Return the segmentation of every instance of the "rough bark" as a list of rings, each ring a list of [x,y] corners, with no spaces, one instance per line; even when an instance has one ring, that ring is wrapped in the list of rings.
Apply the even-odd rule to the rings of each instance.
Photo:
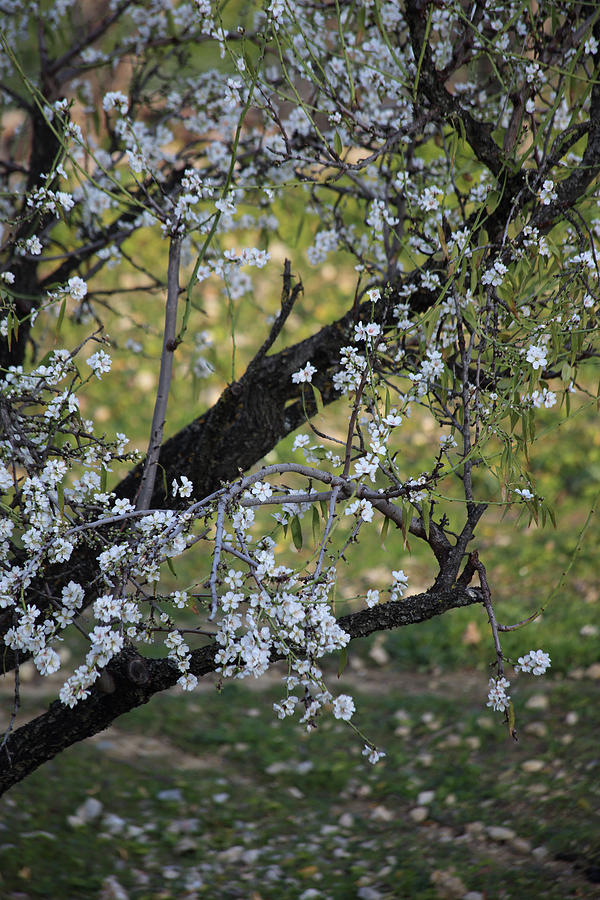
[[[46,712],[19,728],[8,736],[0,752],[0,795],[65,749],[109,727],[116,718],[146,703],[156,694],[174,686],[181,673],[168,659],[152,659],[141,657],[134,649],[125,649],[107,666],[100,681],[92,688],[90,697],[70,709],[56,699]],[[450,590],[433,591],[380,605],[341,617],[337,622],[353,639],[366,636],[374,632],[420,623],[450,610],[482,602],[481,590],[473,588],[456,587]],[[211,645],[193,651],[190,671],[199,678],[217,669],[215,661],[216,645]]]
[[[159,465],[166,475],[156,480],[150,508],[164,507],[168,502],[164,489],[165,480],[168,486],[176,475],[186,475],[193,481],[196,497],[201,498],[219,488],[222,483],[233,480],[260,460],[283,438],[305,422],[305,408],[311,416],[317,411],[311,391],[305,391],[304,403],[301,396],[301,386],[292,383],[290,376],[310,359],[319,371],[314,380],[326,405],[340,397],[334,388],[332,378],[339,365],[339,348],[350,342],[354,324],[361,315],[371,314],[372,303],[367,302],[332,324],[325,326],[312,336],[270,356],[257,354],[240,380],[227,387],[216,404],[167,441],[160,450]],[[72,580],[82,584],[86,591],[86,605],[94,599],[97,574],[96,556],[103,549],[99,533],[96,544],[80,545],[68,562],[52,566],[28,589],[27,598],[42,610],[48,606],[48,593],[59,597],[62,587]],[[135,501],[143,469],[142,462],[115,488],[117,495]],[[424,310],[436,300],[433,292],[419,291],[413,299],[416,309]],[[5,672],[14,668],[16,661],[13,651],[5,647],[1,666]],[[9,608],[0,614],[0,635],[11,626],[12,614]]]

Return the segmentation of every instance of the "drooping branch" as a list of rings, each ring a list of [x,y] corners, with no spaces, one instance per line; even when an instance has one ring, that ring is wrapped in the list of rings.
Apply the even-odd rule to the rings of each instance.
[[[93,686],[89,697],[72,708],[65,706],[58,700],[53,702],[46,712],[19,728],[7,738],[0,759],[0,795],[65,749],[109,727],[118,717],[148,702],[153,696],[174,686],[182,673],[167,659],[153,659],[142,657],[135,650],[127,648],[111,661],[99,682]],[[450,590],[436,590],[383,604],[341,617],[337,623],[354,639],[374,633],[420,623],[456,608],[466,607],[482,601],[481,590],[474,588],[456,587]],[[190,672],[200,678],[217,670],[215,644],[195,650],[192,654]]]
[[[185,475],[193,482],[195,497],[208,496],[224,482],[233,481],[263,458],[280,440],[303,424],[308,415],[316,414],[316,406],[311,396],[302,399],[301,386],[291,382],[291,374],[311,360],[318,370],[314,380],[326,405],[339,398],[332,379],[339,366],[339,349],[351,341],[356,317],[371,317],[373,304],[367,301],[356,310],[351,310],[339,320],[322,328],[312,336],[273,355],[257,355],[241,378],[225,390],[215,405],[163,444],[160,452],[158,464],[165,476],[156,480],[149,507],[156,508],[169,505],[162,485],[171,483],[175,476]],[[63,586],[72,580],[86,586],[86,606],[96,598],[97,558],[98,550],[86,543],[76,548],[68,562],[47,567],[42,580],[35,581],[27,591],[27,597],[41,609],[48,607],[48,594],[59,596]],[[142,462],[114,489],[118,496],[133,501],[137,495],[144,466]],[[419,289],[411,299],[411,306],[417,311],[423,311],[435,303],[436,293]],[[6,647],[2,662],[4,672],[14,669],[17,660],[13,651]],[[12,625],[12,614],[9,608],[0,613],[0,635]],[[391,324],[393,317],[391,308],[382,306],[380,322]],[[290,301],[297,298],[297,286],[290,292]]]

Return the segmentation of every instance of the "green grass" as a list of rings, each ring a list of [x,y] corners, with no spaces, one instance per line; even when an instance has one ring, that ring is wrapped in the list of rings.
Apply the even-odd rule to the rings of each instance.
[[[441,691],[410,691],[410,680],[389,672],[358,697],[358,721],[366,733],[388,750],[385,761],[372,768],[360,756],[360,745],[339,721],[327,720],[309,737],[291,722],[274,719],[269,706],[279,692],[230,685],[221,696],[208,690],[194,697],[164,696],[120,721],[119,728],[64,753],[4,797],[0,843],[0,893],[4,897],[98,898],[106,877],[114,875],[131,898],[232,897],[295,900],[311,887],[326,898],[367,897],[444,897],[434,882],[458,876],[466,889],[491,897],[597,897],[594,877],[600,862],[597,767],[597,686],[588,682],[547,681],[544,687],[551,704],[543,712],[527,709],[526,700],[541,684],[523,681],[518,687],[520,742],[509,741],[497,718],[483,708],[480,693],[464,698],[464,673],[449,674]],[[69,824],[68,819],[89,796],[104,804],[98,817],[86,824]],[[411,815],[422,791],[431,791],[424,822],[416,824]],[[487,827],[508,827],[515,835],[503,843],[491,838]],[[540,760],[540,771],[528,772],[524,766],[531,759]],[[566,725],[567,711],[579,714],[576,725]]]
[[[513,658],[540,646],[551,653],[554,675],[541,680],[521,678],[513,686],[520,742],[508,740],[498,717],[485,709],[485,679],[494,652],[483,608],[475,607],[352,645],[348,670],[362,731],[387,750],[387,759],[373,770],[363,762],[360,742],[338,722],[326,719],[310,737],[292,723],[276,720],[269,706],[282,692],[230,683],[223,691],[161,697],[122,720],[98,740],[73,747],[9,792],[0,802],[0,898],[109,899],[105,878],[114,875],[132,900],[238,897],[251,900],[296,900],[312,889],[318,898],[432,898],[463,895],[444,886],[455,873],[466,889],[490,898],[591,898],[599,896],[600,856],[597,682],[560,678],[598,662],[598,601],[597,550],[600,528],[594,514],[578,547],[579,537],[600,488],[600,434],[597,409],[589,406],[564,426],[560,410],[542,413],[528,471],[557,513],[558,529],[531,527],[512,510],[504,518],[493,510],[481,521],[476,544],[485,563],[500,620],[510,624],[546,606],[543,616],[527,628],[504,636],[504,648]],[[316,270],[304,258],[318,223],[309,213],[298,229],[304,199],[290,190],[279,204],[281,227],[268,239],[273,261],[260,275],[260,289],[230,305],[212,282],[198,287],[186,342],[178,349],[165,433],[170,436],[211,405],[230,379],[239,376],[268,333],[268,318],[278,311],[283,259],[287,256],[306,287],[273,351],[304,337],[350,308],[356,273],[341,253]],[[106,313],[106,330],[115,341],[113,373],[100,383],[93,379],[81,408],[110,432],[125,431],[135,447],[146,448],[159,366],[163,294],[116,295],[115,311]],[[340,614],[370,587],[383,587],[392,569],[405,568],[411,593],[429,587],[436,573],[429,551],[413,539],[408,552],[392,529],[383,548],[377,531],[365,529],[357,555],[340,568]],[[402,425],[400,451],[407,478],[429,466],[439,433],[418,410]],[[166,272],[166,244],[146,231],[124,245],[135,261],[162,278]],[[195,384],[190,376],[194,332],[210,329],[215,345],[207,354],[217,371],[211,381]],[[178,579],[165,572],[165,585],[182,588],[207,572],[206,556],[195,552],[175,563]],[[58,336],[52,320],[40,338],[40,356],[52,346],[75,345],[92,326],[77,327],[67,317]],[[101,272],[89,291],[140,287],[148,278],[126,268]],[[86,824],[69,824],[78,807],[91,796],[103,802],[101,815]],[[435,791],[424,822],[416,823],[410,815],[422,791]],[[506,826],[529,845],[492,840],[485,828]],[[348,422],[345,405],[329,413],[332,430],[341,435]],[[256,235],[237,234],[222,241],[237,248],[256,243]],[[292,435],[269,454],[268,461],[289,458]],[[528,709],[527,698],[541,692],[550,699],[546,710]],[[126,339],[144,340],[144,353],[137,357],[125,349]],[[387,653],[388,665],[373,668],[374,644]],[[542,764],[535,772],[523,766],[533,759]],[[23,688],[25,709],[36,705]],[[226,13],[236,18],[239,4]]]

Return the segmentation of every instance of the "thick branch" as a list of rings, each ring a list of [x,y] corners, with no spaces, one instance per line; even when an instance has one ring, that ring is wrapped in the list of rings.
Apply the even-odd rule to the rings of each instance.
[[[442,79],[448,75],[436,72],[426,32],[425,9],[426,5],[418,0],[407,0],[406,13],[414,56],[417,60],[424,54],[417,87],[419,96],[427,99],[431,105],[439,109],[443,117],[450,121],[461,119],[470,146],[478,160],[490,170],[496,178],[500,178],[506,167],[506,160],[501,149],[492,137],[492,128],[489,124],[476,120],[445,88]],[[517,179],[520,184],[523,177],[519,174]]]
[[[168,660],[141,658],[134,649],[124,651],[109,664],[102,679],[93,687],[89,698],[70,709],[57,700],[50,705],[47,711],[9,735],[2,751],[0,777],[0,795],[65,749],[107,728],[121,715],[149,701],[152,696],[174,686],[182,673]],[[481,592],[476,589],[455,588],[451,590],[432,591],[356,612],[339,619],[339,624],[353,639],[366,636],[377,631],[392,629],[422,622],[453,609],[482,602]],[[198,677],[216,671],[216,645],[210,645],[193,652],[190,671]]]
[[[192,480],[196,498],[208,496],[224,482],[232,481],[259,461],[283,438],[305,422],[305,409],[310,416],[317,412],[312,395],[301,400],[301,386],[292,383],[291,374],[310,360],[319,370],[314,379],[326,405],[339,398],[332,379],[339,366],[339,350],[351,341],[356,317],[371,317],[372,303],[367,300],[356,312],[352,310],[333,324],[325,326],[314,335],[275,354],[254,359],[241,379],[228,387],[215,405],[163,444],[158,463],[166,477],[157,479],[149,506],[156,509],[168,504],[163,485],[184,474]],[[27,592],[28,601],[36,603],[40,609],[46,609],[48,593],[59,596],[63,586],[72,580],[83,585],[86,590],[85,606],[95,599],[95,580],[98,574],[96,559],[98,549],[82,544],[72,555],[69,561],[46,569],[42,581],[36,581]],[[115,489],[117,495],[133,501],[137,494],[143,472],[143,464],[139,464]],[[435,303],[436,293],[419,289],[411,298],[411,307],[416,311],[423,311]],[[5,673],[15,667],[15,653],[6,647],[1,663]],[[0,612],[0,634],[4,634],[13,621],[11,609]],[[393,321],[391,307],[388,313],[388,324]]]
[[[600,48],[595,55],[595,64],[594,79],[590,102],[587,143],[581,162],[567,179],[561,182],[557,188],[558,197],[554,203],[540,207],[532,219],[532,224],[544,231],[549,231],[564,212],[574,206],[600,172]],[[594,26],[594,36],[600,43],[600,16]]]
[[[318,369],[313,381],[320,390],[325,406],[340,397],[333,384],[333,374],[339,370],[340,349],[353,340],[353,330],[357,318],[372,316],[372,301],[368,301],[310,337],[273,355],[255,357],[242,377],[225,390],[215,405],[167,441],[161,449],[159,464],[164,471],[167,485],[177,475],[185,475],[193,482],[195,496],[201,497],[209,494],[224,482],[230,481],[259,461],[281,440],[304,423],[306,418],[305,409],[310,416],[317,412],[314,402],[308,391],[303,402],[301,386],[291,382],[291,375],[309,361]],[[136,494],[142,473],[140,464],[115,489],[119,497],[133,498]],[[436,302],[437,293],[419,290],[410,298],[411,307],[416,311],[424,311]],[[154,508],[167,503],[162,478],[157,481],[150,506]],[[393,323],[391,306],[384,312],[383,304],[376,317],[384,325]]]

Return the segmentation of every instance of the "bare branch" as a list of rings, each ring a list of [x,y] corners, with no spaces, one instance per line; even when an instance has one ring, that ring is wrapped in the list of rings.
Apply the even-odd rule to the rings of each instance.
[[[152,499],[160,451],[162,443],[168,398],[172,374],[174,352],[177,346],[176,339],[177,309],[179,290],[179,276],[181,241],[178,236],[173,236],[170,241],[168,272],[168,284],[162,353],[159,380],[154,410],[148,451],[136,503],[136,510],[149,508]]]

